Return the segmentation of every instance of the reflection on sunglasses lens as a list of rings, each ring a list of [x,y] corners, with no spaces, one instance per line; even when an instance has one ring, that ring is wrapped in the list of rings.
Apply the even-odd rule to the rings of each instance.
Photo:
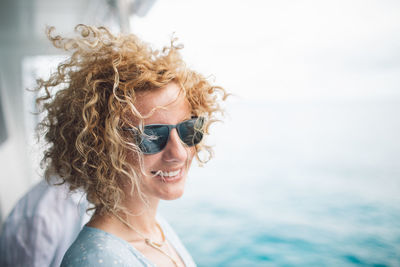
[[[170,130],[173,126],[165,125],[152,125],[150,126],[145,126],[144,134],[140,136],[138,142],[141,149],[143,153],[148,154],[154,154],[160,152],[166,145],[168,141]],[[186,145],[191,146],[197,145],[202,140],[203,136],[202,128],[204,123],[204,118],[195,118],[183,122],[177,125],[177,130],[180,138]]]

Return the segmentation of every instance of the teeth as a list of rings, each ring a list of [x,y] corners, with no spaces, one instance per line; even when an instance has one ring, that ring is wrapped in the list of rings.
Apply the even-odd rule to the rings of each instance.
[[[162,171],[158,171],[157,173],[162,176],[165,177],[173,177],[179,174],[180,170],[176,170],[178,171],[173,171],[169,172],[165,171],[165,172]]]

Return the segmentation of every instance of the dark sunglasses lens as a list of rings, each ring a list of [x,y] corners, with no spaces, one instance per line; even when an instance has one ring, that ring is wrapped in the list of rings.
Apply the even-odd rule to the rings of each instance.
[[[159,152],[164,148],[168,141],[169,130],[168,127],[164,126],[149,126],[144,128],[144,135],[141,136],[141,141],[139,146],[144,154],[153,154]]]
[[[197,145],[202,140],[203,136],[203,129],[204,119],[202,118],[196,118],[184,122],[178,125],[178,132],[181,139],[186,145],[191,146]]]

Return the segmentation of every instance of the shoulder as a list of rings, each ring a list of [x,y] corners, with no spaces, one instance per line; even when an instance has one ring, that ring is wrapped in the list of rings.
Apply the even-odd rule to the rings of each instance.
[[[55,237],[62,236],[58,234],[60,229],[59,225],[62,220],[62,216],[52,216],[52,210],[44,208],[45,203],[55,203],[48,196],[54,195],[45,181],[43,181],[37,184],[18,201],[4,223],[1,236],[2,239],[6,239],[11,245],[11,242],[20,243],[22,247],[29,246],[33,246],[44,241],[52,241],[49,239],[58,239]],[[45,240],[39,240],[43,235],[43,233],[47,233]]]
[[[66,209],[72,210],[73,209],[76,211],[79,204],[86,207],[87,206],[86,199],[82,196],[84,195],[77,192],[75,193],[70,193],[67,184],[59,185],[49,185],[44,179],[30,189],[16,204],[9,216],[9,220],[17,221],[24,218],[36,217],[40,216],[44,218],[50,217],[54,214],[57,216],[53,216],[52,220],[57,219],[63,220],[61,219],[65,216],[58,216],[59,215],[64,215]]]
[[[79,206],[69,197],[66,186],[54,186],[48,185],[46,181],[41,181],[28,191],[17,203],[5,221],[3,227],[2,235],[18,238],[23,240],[40,238],[43,235],[46,239],[57,239],[57,237],[63,237],[65,233],[72,234],[75,238],[78,232],[74,229],[76,224],[81,224],[81,218],[84,214],[85,208],[87,207],[86,203]]]
[[[108,233],[98,229],[90,227],[84,227],[78,236],[78,237],[65,254],[60,267],[101,266],[142,266],[129,246],[129,244],[114,236]]]
[[[19,200],[10,213],[2,226],[2,230],[0,236],[0,259],[14,263],[18,262],[22,265],[41,266],[49,266],[51,262],[59,264],[64,253],[76,238],[82,226],[84,220],[86,220],[85,210],[87,205],[82,200],[82,204],[70,198],[67,185],[57,186],[48,185],[44,180],[34,186]]]

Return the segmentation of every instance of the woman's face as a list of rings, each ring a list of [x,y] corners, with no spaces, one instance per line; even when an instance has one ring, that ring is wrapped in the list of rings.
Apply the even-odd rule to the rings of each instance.
[[[179,198],[183,193],[188,170],[195,152],[195,148],[185,146],[180,139],[176,129],[172,129],[166,146],[162,151],[155,154],[148,155],[144,155],[144,167],[146,176],[142,177],[141,190],[147,197],[168,200]],[[186,98],[180,91],[180,87],[175,83],[171,83],[164,87],[150,92],[139,93],[137,96],[135,106],[142,115],[148,115],[154,107],[160,107],[149,118],[145,119],[144,124],[172,124],[174,125],[191,118],[191,111],[189,102]]]

